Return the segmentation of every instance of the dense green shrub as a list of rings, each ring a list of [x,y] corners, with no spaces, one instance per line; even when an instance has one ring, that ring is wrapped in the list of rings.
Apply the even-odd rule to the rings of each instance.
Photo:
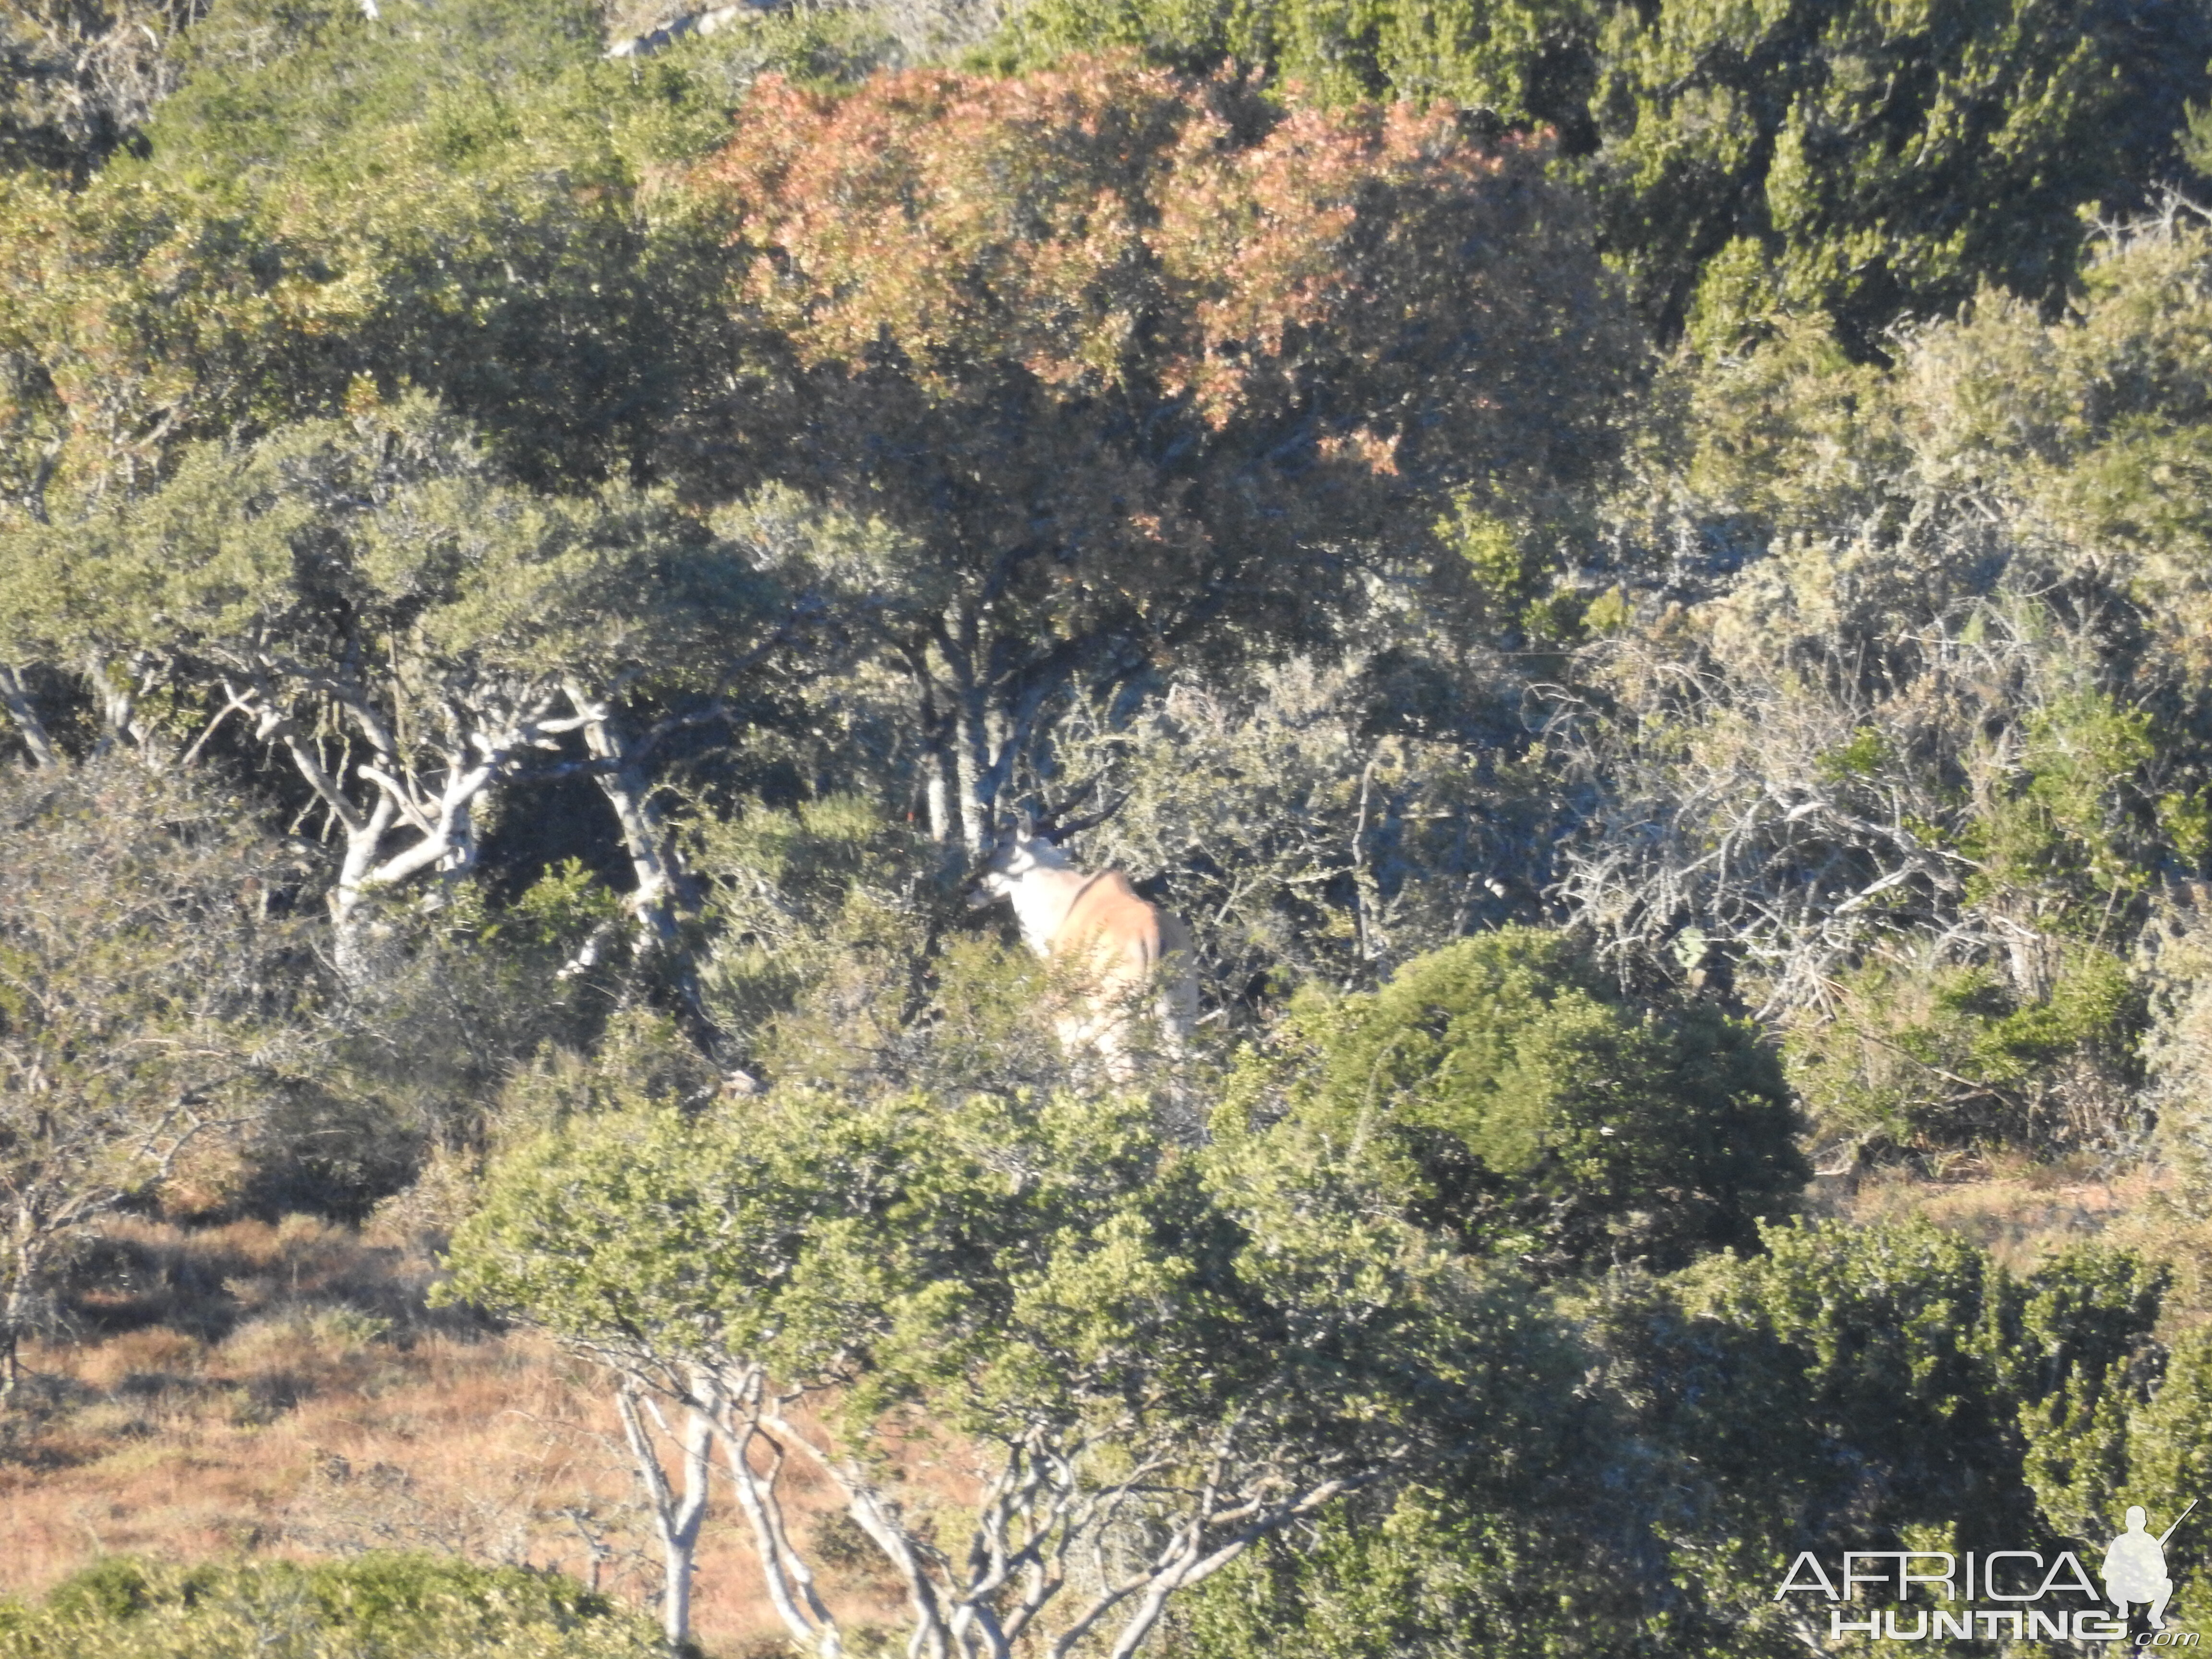
[[[2162,1519],[2179,1515],[2185,1504],[2202,1496],[2212,1483],[2212,1328],[2201,1327],[2176,1340],[2154,1400],[2130,1417],[2126,1427],[2130,1502],[2142,1503]],[[2175,1607],[2182,1619],[2198,1630],[2212,1613],[2212,1584],[2201,1571],[2179,1576]],[[2193,1516],[2179,1541],[2201,1558],[2204,1534]]]
[[[1278,1048],[1249,1054],[1235,1085],[1245,1106],[1278,1101],[1294,1127],[1346,1149],[1425,1222],[1450,1229],[1471,1246],[1549,1261],[1639,1261],[1676,1266],[1700,1249],[1752,1241],[1757,1218],[1788,1212],[1808,1172],[1793,1144],[1794,1120],[1777,1059],[1752,1025],[1699,1002],[1639,1011],[1607,989],[1560,934],[1510,927],[1455,944],[1407,963],[1376,994],[1306,1000],[1290,1015]]]
[[[1439,1492],[1413,1493],[1330,1527],[1308,1546],[1267,1548],[1201,1589],[1179,1621],[1178,1659],[1261,1659],[1291,1652],[1304,1659],[1436,1659],[1478,1652],[1488,1659],[1548,1659],[1568,1655],[1622,1656],[1645,1651],[1657,1626],[1707,1659],[1732,1659],[1746,1650],[1719,1620],[1702,1617],[1703,1608],[1680,1605],[1664,1623],[1650,1617],[1656,1598],[1647,1515],[1623,1513],[1637,1499],[1618,1479],[1622,1467],[1575,1468],[1534,1516],[1483,1510]],[[1581,1501],[1589,1480],[1613,1474],[1613,1514],[1601,1515]],[[1621,1444],[1608,1436],[1598,1449],[1617,1455]]]
[[[2007,1274],[1975,1247],[1923,1223],[1863,1229],[1831,1223],[1765,1229],[1760,1257],[1714,1257],[1682,1274],[1680,1292],[1690,1311],[1779,1344],[1792,1376],[1789,1418],[1856,1449],[1850,1465],[1806,1466],[1806,1501],[1839,1518],[1880,1494],[1877,1512],[1892,1526],[1940,1522],[1992,1540],[2020,1529],[2030,1492],[2048,1528],[2064,1536],[2092,1529],[2125,1478],[2124,1447],[2099,1422],[2122,1421],[2151,1377],[2152,1336],[2168,1276],[2126,1254],[2085,1249],[2054,1258],[2023,1279]]]
[[[1255,65],[1333,99],[1449,99],[1505,123],[1553,125],[1564,137],[1568,170],[1596,199],[1605,241],[1662,335],[1689,326],[1703,343],[1726,351],[1778,310],[1830,317],[1864,356],[1893,319],[1951,310],[1989,281],[2048,306],[2063,295],[2084,246],[2083,208],[2129,209],[2179,173],[2186,103],[2211,89],[2212,14],[2201,3],[2157,7],[2082,0],[1926,0],[1910,5],[1737,6],[1702,0],[1635,6],[1615,0],[1521,0],[1482,7],[1449,0],[1286,0],[1262,5],[1212,0],[1041,0],[1016,16],[995,51],[1001,62],[1031,63],[1111,42],[1187,68]]]
[[[58,1585],[37,1608],[0,1604],[0,1654],[9,1659],[660,1659],[667,1651],[650,1624],[618,1613],[609,1601],[559,1577],[522,1569],[477,1567],[441,1557],[376,1554],[307,1567],[270,1561],[179,1568],[119,1557],[105,1559]]]
[[[1782,1027],[1826,1166],[1859,1154],[1939,1156],[1977,1145],[2131,1155],[2149,1140],[2143,1060],[2154,1062],[2169,1105],[2186,1102],[2186,1046],[2171,1040],[2198,970],[2167,952],[2150,1006],[2129,959],[2151,916],[2183,917],[2205,863],[2212,732],[2202,498],[2208,430],[2206,237],[2180,222],[2114,237],[2085,272],[2077,313],[2054,325],[2027,304],[1988,294],[1960,319],[1899,336],[1894,371],[1856,366],[1824,330],[1793,327],[1754,355],[1688,374],[1667,480],[1677,520],[1648,499],[1623,504],[1653,556],[1680,535],[1706,560],[1687,605],[1621,617],[1581,659],[1607,705],[1562,746],[1598,798],[1563,854],[1562,897],[1613,960],[1635,957],[1663,975],[1694,937],[1729,965],[1745,1002]]]
[[[2016,1280],[1972,1245],[1922,1224],[1865,1228],[1817,1224],[1764,1229],[1760,1255],[1723,1253],[1667,1279],[1615,1274],[1578,1304],[1589,1369],[1584,1397],[1559,1409],[1575,1425],[1565,1463],[1522,1471],[1552,1477],[1519,1506],[1498,1503],[1495,1473],[1434,1485],[1240,1564],[1197,1595],[1182,1626],[1187,1652],[1201,1659],[1253,1659],[1283,1651],[1325,1659],[1693,1653],[1716,1659],[1780,1659],[1825,1634],[1825,1603],[1808,1620],[1773,1592],[1798,1551],[2030,1548],[2101,1547],[2127,1501],[2176,1514],[2202,1465],[2203,1343],[2187,1344],[2154,1398],[2162,1273],[2122,1253],[2079,1250]]]

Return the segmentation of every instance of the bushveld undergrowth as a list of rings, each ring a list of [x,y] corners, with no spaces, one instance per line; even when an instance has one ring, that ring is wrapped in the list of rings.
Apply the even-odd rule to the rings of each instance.
[[[365,1551],[428,1552],[472,1563],[559,1571],[634,1608],[647,1600],[657,1573],[602,1379],[536,1335],[495,1329],[467,1314],[428,1309],[422,1293],[437,1270],[428,1243],[297,1216],[195,1229],[131,1219],[106,1228],[86,1257],[67,1310],[74,1337],[28,1346],[21,1407],[0,1419],[0,1595],[33,1599],[103,1559],[125,1555],[170,1563],[348,1559]],[[702,1552],[694,1621],[705,1651],[720,1656],[773,1651],[773,1622],[734,1530],[715,1531]],[[863,1621],[887,1591],[860,1566],[833,1585]],[[817,1508],[802,1483],[794,1507],[810,1518]]]
[[[0,0],[0,1591],[62,1605],[0,1614],[0,1638],[99,1652],[84,1606],[160,1604],[179,1645],[268,1627],[270,1659],[319,1656],[346,1606],[398,1551],[497,1571],[428,1576],[449,1647],[508,1589],[534,1632],[596,1593],[732,1655],[1109,1659],[1786,1659],[1823,1640],[1826,1612],[1771,1593],[1800,1551],[2091,1549],[2123,1512],[2212,1489],[2212,0],[1843,0],[1761,9],[1705,0],[808,0],[610,58],[687,0]],[[1128,963],[1188,930],[1199,1013],[1103,1048],[1098,963],[969,896],[980,868],[1040,836],[1106,885]],[[2212,1573],[2189,1569],[2176,1616],[2212,1625]]]
[[[431,1239],[295,1216],[191,1228],[131,1218],[109,1226],[83,1258],[67,1308],[71,1337],[29,1346],[21,1408],[0,1419],[1,1596],[33,1601],[103,1561],[126,1557],[174,1565],[347,1559],[374,1551],[420,1552],[459,1562],[555,1571],[633,1607],[650,1604],[659,1571],[604,1376],[533,1333],[500,1330],[465,1310],[429,1308],[423,1294],[439,1272]],[[2171,1182],[2150,1174],[2003,1158],[1960,1161],[1938,1176],[1895,1171],[1815,1183],[1808,1209],[1863,1225],[1924,1218],[1978,1246],[2018,1274],[2069,1246],[2097,1241],[2164,1258],[2179,1271],[2161,1333],[2172,1339],[2212,1319],[2212,1221],[2193,1215]],[[784,1641],[738,1530],[724,1525],[703,1532],[693,1609],[696,1639],[711,1659],[780,1659]],[[898,1596],[825,1488],[799,1474],[792,1507],[828,1566],[827,1588],[865,1634],[871,1616],[894,1620]]]

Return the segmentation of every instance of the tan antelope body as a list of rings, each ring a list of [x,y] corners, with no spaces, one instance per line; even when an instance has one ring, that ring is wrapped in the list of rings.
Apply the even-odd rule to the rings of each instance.
[[[1127,1081],[1134,1070],[1123,1036],[1128,1012],[1146,994],[1154,993],[1161,1036],[1170,1048],[1179,1048],[1197,1021],[1197,995],[1191,937],[1180,919],[1143,899],[1121,870],[1085,872],[1069,867],[1066,854],[1046,833],[1034,833],[1025,826],[1000,836],[969,902],[979,907],[1003,897],[1012,904],[1024,941],[1038,957],[1073,969],[1090,1017],[1060,1023],[1063,1042],[1096,1048],[1117,1081]]]

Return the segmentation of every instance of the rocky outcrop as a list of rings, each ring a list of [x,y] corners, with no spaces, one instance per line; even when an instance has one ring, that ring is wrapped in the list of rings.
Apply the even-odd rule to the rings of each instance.
[[[735,25],[744,17],[778,9],[775,0],[766,0],[766,3],[752,3],[744,0],[739,3],[724,5],[680,16],[647,33],[614,43],[604,55],[610,59],[647,56],[689,35],[710,35]]]

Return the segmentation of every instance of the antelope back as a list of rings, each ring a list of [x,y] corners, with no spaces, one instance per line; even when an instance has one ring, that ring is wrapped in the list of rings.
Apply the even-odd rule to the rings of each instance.
[[[1050,943],[1054,956],[1075,952],[1092,959],[1102,978],[1117,982],[1149,977],[1168,949],[1161,911],[1138,895],[1124,872],[1110,869],[1088,879]]]

